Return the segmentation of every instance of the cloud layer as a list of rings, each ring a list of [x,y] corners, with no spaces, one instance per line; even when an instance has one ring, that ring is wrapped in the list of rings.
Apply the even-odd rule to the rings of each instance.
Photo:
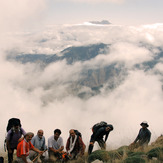
[[[1,89],[0,95],[1,99],[1,113],[4,109],[2,120],[2,128],[5,129],[7,121],[10,117],[19,117],[22,121],[23,126],[26,131],[33,131],[36,133],[37,129],[42,128],[45,130],[45,134],[47,138],[52,135],[55,128],[62,128],[64,140],[66,141],[69,129],[76,128],[82,132],[85,143],[88,144],[91,133],[90,129],[93,124],[99,121],[104,120],[114,125],[115,129],[110,135],[108,146],[115,148],[118,146],[131,143],[136,136],[139,129],[141,121],[146,120],[149,122],[153,140],[163,132],[157,124],[162,122],[162,88],[162,61],[152,69],[148,71],[140,70],[134,68],[134,64],[140,64],[146,61],[150,61],[159,52],[158,48],[163,44],[161,27],[160,24],[157,28],[141,27],[107,26],[97,27],[78,25],[76,26],[52,26],[47,28],[39,33],[28,34],[22,33],[9,35],[14,41],[14,46],[9,45],[5,50],[1,51],[2,56],[0,65]],[[128,75],[121,85],[111,92],[107,92],[104,87],[100,94],[87,100],[83,100],[72,95],[71,92],[65,91],[69,89],[71,82],[79,80],[81,71],[87,67],[95,68],[108,65],[113,63],[124,64],[128,72]],[[9,62],[4,59],[8,51],[13,55],[23,53],[28,53],[53,54],[69,46],[85,45],[99,42],[110,44],[107,55],[102,54],[89,61],[83,62],[78,62],[72,65],[67,65],[66,61],[62,61],[51,64],[42,70],[37,64],[28,64],[24,65],[19,63]],[[18,39],[21,38],[22,43],[20,45]],[[5,134],[3,130],[1,137]],[[44,49],[51,49],[49,52]],[[119,82],[115,80],[113,82]]]
[[[31,19],[39,22],[43,11],[46,7],[43,0],[38,3],[31,1],[15,1],[15,3],[9,1],[1,2],[0,12],[4,14],[0,16],[0,20],[2,29],[0,33],[2,37],[0,41],[1,45],[0,54],[0,85],[1,89],[0,93],[1,103],[0,101],[1,115],[1,130],[0,134],[1,150],[2,152],[3,139],[8,119],[12,117],[17,117],[21,119],[23,127],[26,131],[32,131],[36,133],[38,129],[42,128],[45,132],[46,139],[52,135],[55,128],[61,128],[65,144],[68,136],[69,129],[74,128],[79,129],[83,135],[84,142],[88,145],[92,127],[94,123],[104,120],[114,125],[114,130],[110,135],[107,143],[108,148],[115,147],[122,145],[127,145],[133,141],[137,134],[140,127],[140,123],[146,119],[149,123],[153,140],[163,132],[161,127],[157,124],[162,124],[162,108],[163,104],[162,99],[162,80],[163,68],[162,59],[160,59],[157,65],[147,71],[144,68],[140,69],[135,69],[135,64],[141,64],[146,61],[151,61],[162,50],[163,42],[163,35],[162,24],[158,24],[135,27],[125,26],[117,26],[113,25],[105,26],[74,25],[50,26],[37,30],[30,27],[38,24],[31,23]],[[105,85],[101,90],[101,93],[86,100],[81,99],[73,95],[69,90],[72,81],[77,81],[81,78],[80,74],[84,68],[97,68],[112,64],[116,63],[117,67],[123,65],[128,74],[123,82],[111,92],[105,89]],[[102,43],[111,45],[106,50],[108,54],[102,54],[89,61],[83,62],[78,62],[72,65],[67,65],[65,60],[48,65],[44,70],[37,64],[22,64],[14,62],[10,62],[6,60],[6,55],[33,54],[45,54],[49,55],[57,53],[70,46],[82,46],[90,44]],[[113,81],[118,83],[122,76]],[[29,12],[26,6],[31,7],[32,4],[32,8]],[[14,15],[15,19],[13,20],[11,15]],[[16,2],[17,7],[14,6]]]

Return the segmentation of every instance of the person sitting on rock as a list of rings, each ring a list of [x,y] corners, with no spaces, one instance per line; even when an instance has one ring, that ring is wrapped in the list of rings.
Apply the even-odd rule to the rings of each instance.
[[[77,156],[82,157],[84,154],[85,148],[85,144],[83,143],[82,138],[78,135],[76,134],[74,129],[72,129],[69,131],[70,135],[70,136],[67,141],[66,146],[67,153],[71,155],[71,159],[76,159],[79,157]]]

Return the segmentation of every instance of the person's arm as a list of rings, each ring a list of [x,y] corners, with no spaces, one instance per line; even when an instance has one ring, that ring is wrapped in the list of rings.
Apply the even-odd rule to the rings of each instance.
[[[109,133],[110,132],[106,133],[105,138],[105,142],[106,142],[108,138]]]
[[[23,137],[26,133],[26,132],[22,127],[21,129]]]
[[[6,140],[6,144],[8,152],[11,153],[12,153],[12,149],[11,151],[9,140]]]
[[[38,149],[34,147],[33,148],[32,150],[40,154],[40,155],[43,154],[43,151],[41,151]]]
[[[59,152],[63,151],[64,147],[65,146],[61,146],[58,150]]]
[[[54,152],[55,153],[61,152],[64,148],[64,146],[62,146],[58,149],[57,150],[51,147],[49,147],[49,150]]]
[[[140,129],[138,134],[136,138],[133,143],[135,143],[140,139],[140,135],[141,129]]]
[[[21,138],[19,138],[18,143],[22,141],[24,138],[25,133],[26,134],[25,130],[22,128],[20,128],[21,132],[20,130],[21,134]]]
[[[60,148],[58,149],[58,153],[59,152],[63,151],[64,147],[63,140],[61,136],[60,139]]]
[[[148,144],[151,138],[151,133],[152,132],[148,131]]]
[[[8,152],[11,153],[12,151],[10,148],[10,141],[11,135],[10,137],[11,133],[11,130],[9,130],[7,134],[6,140],[6,144]]]

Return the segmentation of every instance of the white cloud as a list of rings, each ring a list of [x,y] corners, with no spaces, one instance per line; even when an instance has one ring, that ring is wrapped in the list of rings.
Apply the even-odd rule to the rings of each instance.
[[[12,33],[12,29],[10,26],[11,32],[6,35],[6,39],[0,41],[5,46],[1,49],[0,68],[0,83],[1,89],[0,96],[1,100],[0,105],[2,116],[1,120],[2,124],[3,132],[1,132],[1,146],[7,121],[11,117],[19,117],[22,121],[23,126],[26,131],[32,131],[36,133],[38,128],[42,128],[45,132],[46,139],[52,135],[55,128],[61,128],[65,142],[68,136],[68,130],[71,128],[78,128],[83,134],[83,139],[87,145],[91,134],[91,128],[94,123],[103,120],[113,124],[116,129],[110,134],[108,142],[109,146],[127,145],[132,142],[136,135],[140,126],[141,121],[146,120],[149,122],[151,132],[153,130],[152,141],[163,132],[161,128],[159,128],[157,124],[162,122],[162,97],[161,82],[162,76],[158,74],[156,76],[151,69],[150,73],[137,70],[132,70],[132,66],[137,63],[139,64],[145,61],[150,61],[157,51],[157,46],[163,45],[162,32],[159,27],[155,28],[115,26],[99,27],[90,27],[89,26],[54,26],[50,28],[36,32],[23,33]],[[76,81],[80,78],[80,74],[83,69],[88,67],[93,68],[108,65],[114,62],[123,62],[128,69],[129,74],[120,86],[110,93],[105,90],[102,93],[87,100],[83,100],[73,96],[69,89],[71,81]],[[28,64],[24,65],[7,61],[5,60],[6,50],[11,51],[13,49],[19,53],[28,53],[33,52],[51,54],[55,53],[69,46],[76,46],[92,44],[100,42],[110,44],[108,54],[99,56],[87,62],[79,62],[72,65],[67,65],[65,61],[57,62],[49,65],[44,70],[34,64]],[[21,30],[21,23],[30,18],[30,13],[26,13],[25,18],[15,18]],[[154,69],[162,72],[162,65],[160,62]],[[33,13],[40,13],[39,5],[36,5]],[[18,16],[22,10],[14,12]],[[19,0],[20,6],[24,5]],[[12,17],[6,13],[6,17]]]
[[[126,1],[127,0],[66,0],[68,1],[78,3],[78,2],[83,3],[89,3],[93,4],[100,3],[113,3],[120,4]],[[54,0],[57,1],[65,1],[63,0]]]
[[[6,1],[0,0],[0,22],[1,30],[0,32],[9,32],[22,29],[22,28],[27,29],[33,27],[38,25],[36,24],[40,24],[40,23],[43,18],[43,12],[46,8],[46,4],[44,0],[39,0],[36,2],[35,0],[35,2],[31,0],[22,0],[24,1],[18,0],[13,1],[11,0],[4,0]]]

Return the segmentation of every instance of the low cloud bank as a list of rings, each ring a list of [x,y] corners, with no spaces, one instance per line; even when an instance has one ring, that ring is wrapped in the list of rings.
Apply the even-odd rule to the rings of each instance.
[[[163,39],[162,24],[155,26],[126,27],[124,26],[112,26],[102,27],[78,25],[72,26],[52,26],[38,32],[30,32],[19,31],[19,33],[12,32],[4,34],[4,39],[0,41],[4,46],[0,50],[0,85],[1,89],[0,93],[1,103],[0,101],[1,115],[1,131],[0,133],[1,151],[3,147],[3,140],[8,119],[12,117],[17,117],[21,119],[23,128],[27,131],[33,131],[36,135],[37,129],[43,128],[47,140],[53,134],[53,129],[60,128],[62,131],[62,135],[66,144],[69,129],[74,128],[82,132],[84,143],[88,145],[91,133],[91,128],[93,124],[103,120],[114,125],[114,130],[110,134],[107,144],[109,148],[114,148],[123,145],[129,145],[135,138],[140,127],[140,123],[145,120],[149,122],[151,133],[152,131],[152,141],[163,133],[163,131],[159,124],[162,124],[162,108],[163,104],[162,99],[162,76],[163,72],[162,63],[162,59],[152,68],[148,70],[135,68],[135,64],[141,64],[146,61],[151,61],[158,53],[162,51]],[[80,80],[80,74],[85,67],[89,67],[93,68],[102,67],[113,63],[119,65],[123,64],[128,74],[120,85],[110,92],[102,88],[101,93],[86,100],[80,98],[73,95],[72,92],[64,91],[73,86],[69,83]],[[110,45],[106,54],[102,54],[89,61],[82,62],[78,62],[72,65],[67,65],[65,60],[48,65],[44,70],[37,64],[24,64],[6,61],[6,55],[29,54],[55,54],[69,46],[78,46],[98,43],[100,42]],[[119,78],[113,81],[118,83]]]

